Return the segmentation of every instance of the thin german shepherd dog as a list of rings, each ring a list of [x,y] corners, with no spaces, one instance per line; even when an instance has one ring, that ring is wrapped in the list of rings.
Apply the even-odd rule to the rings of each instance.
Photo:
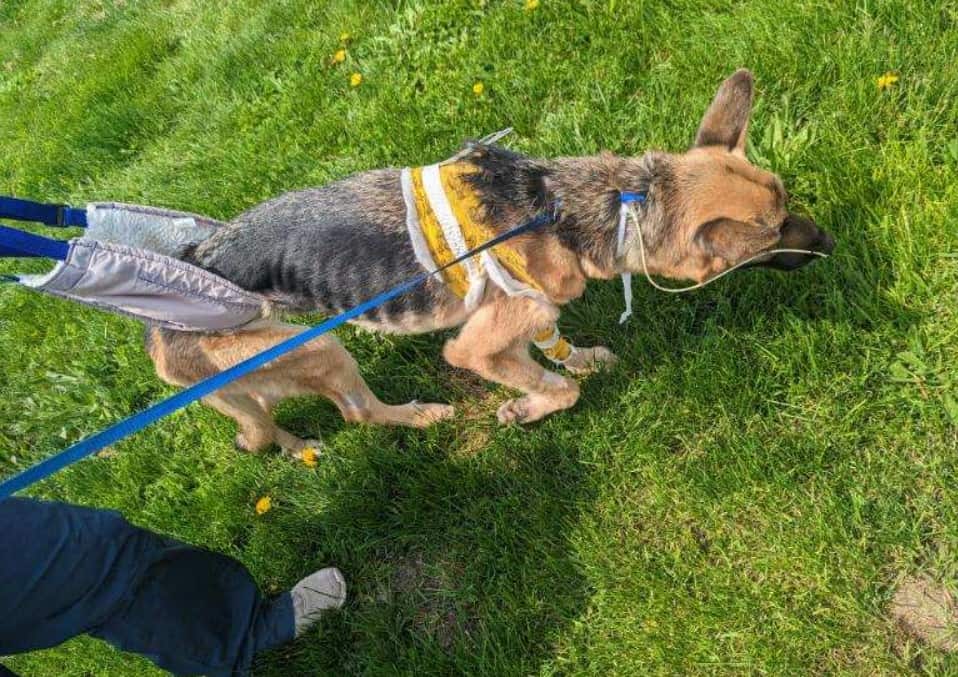
[[[479,242],[554,209],[553,223],[498,245],[484,266],[462,264],[361,317],[355,324],[377,331],[411,334],[460,327],[458,335],[446,342],[443,353],[446,362],[522,392],[498,408],[500,423],[527,423],[575,405],[580,393],[578,382],[541,366],[528,352],[533,341],[572,374],[585,374],[616,359],[606,347],[575,348],[553,333],[560,307],[583,294],[588,278],[610,279],[622,273],[644,272],[671,279],[705,281],[756,255],[755,265],[791,270],[807,264],[815,255],[771,251],[783,248],[830,254],[835,241],[810,220],[787,213],[787,194],[779,177],[747,162],[745,147],[753,94],[753,77],[741,69],[723,83],[700,124],[693,148],[684,153],[649,152],[639,157],[596,156],[543,160],[526,157],[489,143],[473,143],[449,163],[416,170],[384,169],[364,172],[326,186],[287,193],[250,209],[184,254],[184,259],[268,298],[283,312],[341,312],[422,272],[430,253],[437,264],[449,261],[477,236]],[[354,359],[334,336],[326,335],[204,399],[205,403],[238,422],[237,447],[254,452],[275,443],[295,457],[317,442],[300,439],[275,425],[270,410],[284,398],[317,393],[334,401],[347,421],[424,427],[454,415],[451,405],[421,403],[386,405],[365,385]],[[219,335],[150,329],[147,348],[163,381],[184,386],[205,378],[304,330],[277,320],[246,330]],[[619,220],[622,192],[639,192],[646,197],[639,214],[621,238]],[[448,231],[451,212],[462,231]]]

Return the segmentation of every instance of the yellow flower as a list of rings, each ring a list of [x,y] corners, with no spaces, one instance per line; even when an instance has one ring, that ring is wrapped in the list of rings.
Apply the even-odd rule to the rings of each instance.
[[[525,0],[525,11],[532,11],[538,8],[541,0]]]
[[[341,49],[336,51],[331,60],[335,63],[342,63],[346,58],[346,49]]]
[[[877,78],[877,85],[879,90],[884,90],[889,88],[899,80],[899,76],[890,71]]]
[[[311,468],[317,466],[317,451],[312,447],[304,447],[301,452],[301,457],[304,465]]]
[[[482,95],[484,91],[484,84],[481,82],[477,82],[472,86],[472,91],[477,97]]]
[[[339,37],[339,41],[344,44],[348,42],[351,38],[352,36],[347,32],[342,32]]]
[[[272,502],[270,496],[263,496],[256,502],[255,507],[255,511],[257,515],[262,515],[267,512],[271,510],[272,506]]]
[[[363,80],[362,74],[356,72],[351,75],[350,80],[350,84],[353,88],[360,86]]]

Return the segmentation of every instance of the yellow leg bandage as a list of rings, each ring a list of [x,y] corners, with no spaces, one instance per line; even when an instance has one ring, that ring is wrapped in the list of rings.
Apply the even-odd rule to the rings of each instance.
[[[559,334],[558,329],[554,324],[554,326],[535,335],[534,340],[535,345],[539,348],[546,357],[557,364],[561,364],[568,360],[575,347]]]

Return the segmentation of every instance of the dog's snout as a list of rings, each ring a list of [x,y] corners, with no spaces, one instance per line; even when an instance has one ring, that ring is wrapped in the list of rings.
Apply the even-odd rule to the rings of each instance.
[[[780,241],[771,249],[805,250],[830,255],[835,247],[835,240],[831,235],[821,229],[810,219],[794,215],[789,215],[782,224]],[[762,263],[754,264],[759,266],[784,270],[794,270],[808,264],[817,258],[814,254],[805,254],[797,252],[778,252]]]
[[[781,241],[780,246],[789,248],[802,249],[807,249],[827,254],[831,254],[835,246],[835,240],[831,235],[824,231],[812,220],[804,217],[790,214],[783,224]]]
[[[819,241],[816,244],[815,250],[823,253],[827,255],[831,255],[835,247],[835,239],[828,233],[824,231],[820,231]]]

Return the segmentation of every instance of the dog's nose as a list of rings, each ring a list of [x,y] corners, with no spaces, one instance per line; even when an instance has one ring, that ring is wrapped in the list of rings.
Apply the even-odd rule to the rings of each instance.
[[[834,250],[836,242],[834,238],[827,232],[821,231],[821,233],[816,244],[815,249],[829,256]]]

